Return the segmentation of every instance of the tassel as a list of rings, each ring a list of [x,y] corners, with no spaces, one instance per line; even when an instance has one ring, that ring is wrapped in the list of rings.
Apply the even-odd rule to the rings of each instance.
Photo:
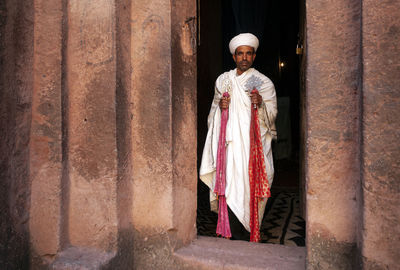
[[[223,109],[221,115],[221,126],[217,152],[216,182],[215,184],[214,191],[217,195],[219,200],[218,219],[217,229],[216,231],[217,235],[221,235],[222,237],[229,238],[231,237],[231,233],[225,195],[226,179],[226,148],[225,144],[226,138],[226,127],[228,119],[228,109]],[[225,97],[229,97],[229,93],[226,92],[222,95]]]
[[[219,196],[219,203],[218,220],[217,227],[216,231],[217,235],[220,235],[226,238],[230,238],[231,236],[231,232],[229,222],[229,218],[227,209],[227,205],[225,196]]]
[[[251,115],[250,136],[250,147],[249,170],[250,194],[250,242],[259,242],[261,239],[259,227],[258,203],[265,198],[270,197],[270,190],[266,170],[261,139],[260,127],[259,127],[257,107],[252,107]],[[259,93],[255,88],[251,93]]]

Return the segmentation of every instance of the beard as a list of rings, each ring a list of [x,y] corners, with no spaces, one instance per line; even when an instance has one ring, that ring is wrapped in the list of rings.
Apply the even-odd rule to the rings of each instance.
[[[249,61],[243,60],[245,61],[240,61],[238,64],[238,68],[243,71],[244,71],[248,70],[251,66],[251,63]]]

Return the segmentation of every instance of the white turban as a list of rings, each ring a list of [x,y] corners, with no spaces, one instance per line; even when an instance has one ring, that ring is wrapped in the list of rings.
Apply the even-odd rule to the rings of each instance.
[[[259,45],[259,41],[257,37],[254,35],[250,33],[243,33],[238,35],[233,38],[232,39],[229,44],[229,47],[231,54],[234,54],[236,50],[239,46],[250,46],[254,48],[254,51],[256,51]]]

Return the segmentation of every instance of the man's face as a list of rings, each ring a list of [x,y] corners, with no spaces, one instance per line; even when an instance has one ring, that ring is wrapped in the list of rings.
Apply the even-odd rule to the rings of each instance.
[[[249,46],[239,46],[236,50],[234,56],[233,54],[233,58],[236,64],[237,68],[237,73],[240,75],[251,67],[253,63],[256,56],[255,51],[254,53],[254,48]]]

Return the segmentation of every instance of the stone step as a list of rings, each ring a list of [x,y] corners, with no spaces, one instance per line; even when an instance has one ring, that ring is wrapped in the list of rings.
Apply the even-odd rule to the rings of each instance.
[[[177,260],[178,264],[182,265],[185,269],[200,269],[204,270],[208,269],[241,270],[277,269],[282,270],[304,270],[306,258],[306,247],[287,246],[271,244],[251,243],[243,241],[236,241],[220,238],[200,236],[191,245],[177,250],[174,254]]]
[[[56,270],[95,270],[100,269],[106,265],[115,256],[115,252],[104,252],[97,250],[88,248],[80,247],[70,247],[59,254],[54,262],[50,265],[49,269]]]

